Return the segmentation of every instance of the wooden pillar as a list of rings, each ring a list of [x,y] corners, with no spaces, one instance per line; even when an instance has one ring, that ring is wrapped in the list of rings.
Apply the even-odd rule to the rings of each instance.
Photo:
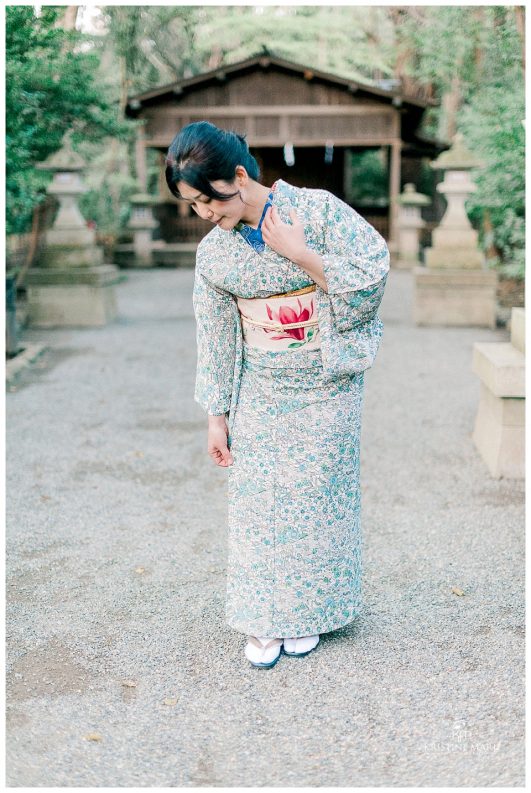
[[[343,189],[344,199],[346,203],[351,203],[352,183],[351,154],[351,148],[347,146],[344,149],[343,176]]]
[[[397,200],[400,193],[401,159],[401,152],[402,144],[400,139],[391,142],[390,151],[390,180],[389,184],[390,194],[389,227],[389,237],[387,241],[395,250],[398,241],[397,238],[399,207]]]
[[[165,173],[165,166],[164,166],[166,151],[157,150],[158,178],[158,195],[161,200],[165,200],[165,199],[169,192],[166,182]]]
[[[140,186],[138,192],[147,192],[147,169],[146,154],[145,133],[143,127],[137,128],[135,146],[136,176]]]

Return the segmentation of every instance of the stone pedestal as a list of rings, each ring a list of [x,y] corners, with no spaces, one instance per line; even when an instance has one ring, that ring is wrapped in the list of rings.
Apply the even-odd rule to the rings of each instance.
[[[414,320],[417,325],[424,326],[436,325],[445,326],[474,326],[496,328],[496,298],[497,276],[496,272],[485,270],[457,269],[452,270],[446,269],[437,270],[419,266],[413,269],[415,286],[414,303]]]
[[[525,371],[524,348],[524,309],[513,309],[511,324],[511,342],[475,343],[473,351],[473,370],[481,380],[480,400],[472,437],[492,476],[499,477],[525,479]]]
[[[57,196],[60,205],[53,227],[45,233],[45,245],[34,268],[28,271],[25,281],[28,295],[28,324],[33,327],[82,326],[101,326],[114,319],[117,311],[115,297],[114,286],[121,278],[118,268],[113,265],[103,263],[103,251],[96,245],[95,232],[88,227],[77,205],[77,197],[87,189],[82,182],[80,173],[86,164],[71,147],[68,133],[63,140],[63,148],[36,167],[54,172],[54,180],[48,189],[49,193]]]
[[[114,285],[123,278],[116,267],[112,265],[102,265],[97,267],[89,267],[76,271],[54,267],[53,271],[36,268],[28,271],[26,279],[28,306],[28,316],[31,320],[31,325],[35,327],[48,328],[61,326],[80,327],[103,326],[116,318],[117,310]]]
[[[458,132],[454,137],[452,147],[430,165],[446,172],[444,180],[436,189],[447,196],[448,206],[439,227],[432,232],[432,246],[425,249],[425,267],[414,269],[416,287],[414,315],[417,323],[422,325],[473,326],[484,326],[492,328],[496,327],[496,296],[498,275],[495,271],[487,269],[484,255],[478,248],[478,232],[471,227],[465,208],[466,199],[476,188],[468,173],[473,168],[481,164],[465,147],[462,134]]]
[[[428,269],[483,269],[485,262],[485,256],[478,248],[478,232],[472,228],[467,229],[451,228],[442,224],[432,231],[432,246],[425,249],[425,264]]]

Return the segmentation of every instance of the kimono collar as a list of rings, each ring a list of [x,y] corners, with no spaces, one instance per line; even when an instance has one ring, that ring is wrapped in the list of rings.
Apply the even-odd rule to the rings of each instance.
[[[276,180],[270,191],[259,222],[257,229],[241,222],[234,227],[234,231],[240,233],[253,249],[259,252],[263,252],[265,249],[265,243],[262,236],[261,228],[263,220],[267,211],[268,207],[273,205],[273,197],[278,185],[281,180]]]

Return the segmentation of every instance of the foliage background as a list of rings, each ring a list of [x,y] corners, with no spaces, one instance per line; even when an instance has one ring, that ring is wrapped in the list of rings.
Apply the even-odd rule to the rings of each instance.
[[[33,6],[8,6],[6,17],[6,116],[7,234],[25,232],[31,227],[33,208],[43,200],[50,176],[34,166],[60,147],[63,133],[71,127],[73,147],[88,161],[86,181],[90,189],[80,201],[84,214],[96,222],[100,231],[115,240],[127,222],[130,195],[136,191],[133,150],[135,123],[124,116],[126,96],[249,57],[266,45],[278,55],[346,77],[436,98],[441,105],[426,112],[422,132],[448,140],[460,129],[470,149],[486,164],[473,175],[478,189],[469,199],[466,206],[490,265],[509,275],[524,276],[525,170],[525,104],[524,6],[97,6],[89,28],[90,8],[82,6],[43,6],[38,17]],[[358,163],[355,176],[379,197],[383,189],[375,158],[368,152]]]

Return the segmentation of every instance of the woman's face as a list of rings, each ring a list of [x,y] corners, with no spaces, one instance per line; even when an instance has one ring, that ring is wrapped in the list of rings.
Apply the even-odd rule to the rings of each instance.
[[[231,199],[223,201],[208,197],[195,188],[183,181],[177,183],[177,189],[184,200],[191,205],[194,211],[202,218],[225,229],[233,228],[240,220],[245,206],[238,195]],[[228,194],[233,193],[238,187],[236,182],[231,184],[223,180],[217,180],[210,183],[218,192]]]

